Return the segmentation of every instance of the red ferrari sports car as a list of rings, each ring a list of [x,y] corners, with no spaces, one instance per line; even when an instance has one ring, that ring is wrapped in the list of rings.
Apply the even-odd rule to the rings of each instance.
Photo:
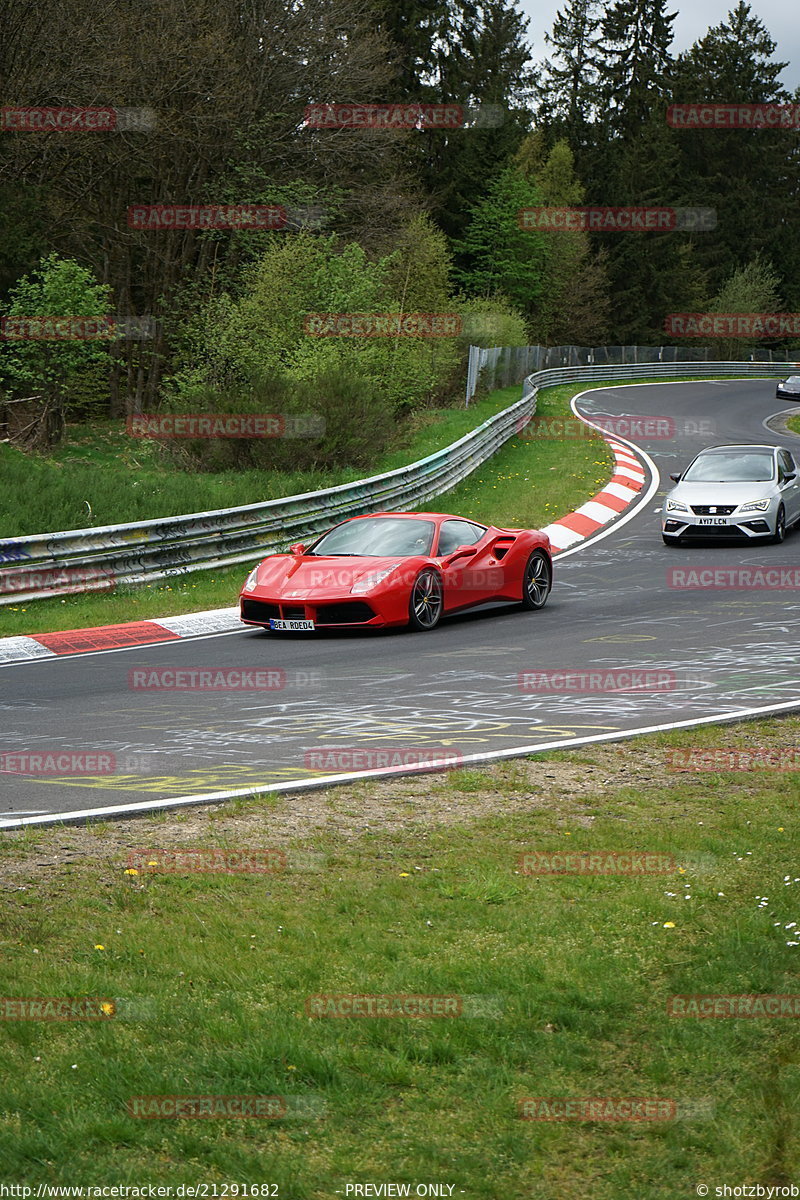
[[[268,629],[305,631],[348,627],[381,628],[407,625],[422,632],[433,629],[444,614],[499,600],[521,603],[528,610],[544,606],[552,585],[552,562],[549,538],[540,531],[489,527],[448,514],[418,513],[382,513],[349,518],[319,537],[308,547],[294,544],[286,554],[270,555],[251,571],[240,594],[241,621]]]

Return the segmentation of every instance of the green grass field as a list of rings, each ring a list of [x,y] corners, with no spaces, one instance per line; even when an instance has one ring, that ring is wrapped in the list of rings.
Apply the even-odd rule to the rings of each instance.
[[[285,1200],[328,1200],[357,1185],[441,1183],[458,1196],[503,1200],[667,1200],[695,1194],[695,1186],[785,1185],[798,1178],[797,1098],[800,1079],[800,1025],[793,1019],[684,1019],[667,1016],[668,997],[689,994],[799,994],[798,785],[793,770],[675,774],[665,764],[667,750],[682,746],[796,746],[800,720],[793,718],[534,757],[487,768],[261,800],[119,823],[1,835],[3,998],[96,997],[119,1000],[119,1015],[89,1022],[1,1021],[0,1176],[5,1183],[82,1185],[191,1184],[272,1185]],[[191,847],[243,851],[275,847],[318,854],[312,868],[264,875],[126,873],[129,851]],[[132,1096],[283,1096],[287,1114],[282,1118],[143,1119],[128,1115]],[[308,1016],[307,998],[325,994],[464,997],[461,1017],[337,1018]],[[518,856],[534,852],[635,851],[674,858],[666,874],[525,875]],[[675,1104],[659,1121],[522,1120],[517,1105],[525,1098],[650,1098]]]

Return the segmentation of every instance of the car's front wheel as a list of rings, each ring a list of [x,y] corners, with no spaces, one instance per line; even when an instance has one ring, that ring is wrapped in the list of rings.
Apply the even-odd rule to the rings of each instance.
[[[542,608],[546,602],[552,586],[552,570],[547,556],[541,551],[536,551],[529,556],[523,578],[522,601],[523,607],[528,610],[533,610]]]
[[[443,609],[443,587],[441,578],[437,572],[428,568],[420,572],[413,585],[409,604],[409,627],[419,631],[430,631],[438,625]]]
[[[785,511],[784,507],[781,503],[777,512],[775,528],[773,539],[774,543],[779,544],[783,542],[786,534]]]

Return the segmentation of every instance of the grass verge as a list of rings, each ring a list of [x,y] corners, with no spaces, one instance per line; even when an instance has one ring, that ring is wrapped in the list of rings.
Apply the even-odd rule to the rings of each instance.
[[[373,468],[286,472],[252,470],[211,473],[178,470],[163,454],[157,441],[128,437],[121,421],[69,425],[65,442],[45,456],[29,454],[0,444],[0,538],[67,529],[82,529],[237,506],[321,489],[401,467],[426,456],[458,439],[519,397],[518,386],[493,392],[468,407],[418,411],[394,430],[391,446]]]
[[[675,1019],[666,1015],[671,994],[798,994],[797,784],[794,774],[765,770],[675,774],[666,770],[667,751],[689,746],[797,746],[800,718],[675,734],[515,761],[489,768],[164,814],[152,819],[1,835],[3,997],[122,997],[119,1017],[79,1023],[5,1020],[0,1025],[0,1154],[5,1182],[97,1185],[186,1184],[276,1186],[267,1194],[306,1200],[343,1195],[348,1184],[445,1184],[455,1196],[517,1200],[673,1200],[703,1184],[786,1186],[800,1168],[796,1100],[800,1071],[800,1023],[789,1019]],[[199,847],[236,851],[277,846],[317,853],[316,869],[268,875],[124,874],[130,850]],[[125,1109],[134,1095],[282,1096],[306,1115],[292,1119],[136,1120]],[[324,1019],[307,1015],[306,998],[322,993],[465,996],[472,1015],[449,1019]],[[674,1120],[621,1122],[520,1120],[517,1105],[525,1097],[645,1097],[678,1103]],[[521,875],[519,854],[538,852],[644,851],[676,859],[674,870],[661,875]]]

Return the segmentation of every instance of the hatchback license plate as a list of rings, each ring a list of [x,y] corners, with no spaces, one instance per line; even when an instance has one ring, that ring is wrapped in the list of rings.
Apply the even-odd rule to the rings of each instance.
[[[698,519],[698,524],[703,525],[725,525],[728,523],[726,518],[722,517],[704,517]]]
[[[269,622],[269,627],[274,630],[295,631],[313,631],[315,627],[314,621],[310,620],[292,619],[278,619],[272,618]]]

